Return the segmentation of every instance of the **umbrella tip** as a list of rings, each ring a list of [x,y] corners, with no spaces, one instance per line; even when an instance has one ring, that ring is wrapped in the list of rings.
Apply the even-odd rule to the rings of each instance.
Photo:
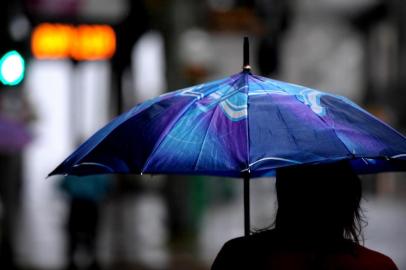
[[[249,64],[249,39],[246,35],[244,38],[243,47],[243,71],[249,71],[251,70],[251,66]]]

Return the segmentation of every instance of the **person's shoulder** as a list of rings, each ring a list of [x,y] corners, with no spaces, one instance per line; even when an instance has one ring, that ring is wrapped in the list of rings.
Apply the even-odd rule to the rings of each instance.
[[[234,238],[226,242],[221,249],[214,261],[211,270],[238,269],[260,269],[256,265],[258,258],[261,258],[266,249],[265,246],[266,241],[263,237],[268,235],[268,233],[255,233],[248,236]]]
[[[230,249],[234,250],[243,249],[245,246],[246,248],[247,243],[251,241],[248,240],[249,237],[238,237],[231,239],[226,242],[223,246],[224,249]]]
[[[379,252],[365,247],[360,245],[356,245],[356,251],[357,255],[364,265],[365,263],[369,268],[366,269],[394,270],[398,270],[397,266],[396,265],[391,258]]]
[[[270,246],[268,245],[273,242],[271,240],[273,237],[273,230],[268,230],[270,231],[266,231],[254,233],[248,236],[245,236],[234,238],[228,241],[224,244],[224,248],[236,250],[248,250],[254,252],[255,252],[259,249],[263,248],[264,245]]]
[[[223,246],[216,257],[212,265],[211,270],[237,269],[249,269],[249,267],[245,267],[247,263],[247,259],[250,255],[250,249],[247,244],[247,243],[251,242],[247,239],[250,237],[238,237],[227,241]]]

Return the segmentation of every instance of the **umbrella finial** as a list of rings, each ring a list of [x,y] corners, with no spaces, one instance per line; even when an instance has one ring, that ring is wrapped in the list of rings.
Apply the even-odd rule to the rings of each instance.
[[[251,70],[251,66],[249,64],[249,41],[248,37],[244,37],[243,50],[243,70],[245,71],[249,71]]]

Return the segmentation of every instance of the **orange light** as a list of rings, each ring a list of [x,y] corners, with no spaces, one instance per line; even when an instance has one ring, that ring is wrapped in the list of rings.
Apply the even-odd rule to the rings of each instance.
[[[104,25],[81,25],[76,28],[76,37],[73,41],[73,47],[71,52],[71,56],[76,60],[94,60],[107,59],[111,58],[114,54],[116,47],[116,40],[114,30],[110,26]]]
[[[31,45],[32,53],[36,58],[43,59],[52,59],[65,58],[69,57],[72,37],[74,31],[73,27],[69,25],[44,23],[39,25],[34,29],[31,40]]]
[[[114,55],[116,48],[116,38],[114,30],[109,25],[80,25],[76,27],[64,24],[55,24],[45,23],[37,26],[34,30],[32,35],[31,44],[32,54],[39,59],[49,59],[72,58],[79,61],[88,60],[98,60],[109,59]]]

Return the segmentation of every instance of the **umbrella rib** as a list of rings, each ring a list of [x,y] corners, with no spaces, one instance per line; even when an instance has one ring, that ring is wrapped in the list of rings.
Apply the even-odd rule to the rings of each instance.
[[[112,173],[115,171],[112,168],[104,164],[96,162],[83,162],[72,166],[73,168],[77,168],[77,167],[89,165],[94,166],[98,166],[106,169],[110,172],[108,173]]]
[[[264,80],[263,82],[264,82],[268,83],[277,88],[283,91],[283,92],[287,92],[285,91],[287,90],[273,83],[271,79],[266,79],[268,80]],[[262,81],[261,77],[254,75],[253,77],[256,79]]]
[[[199,155],[195,162],[194,166],[194,170],[196,170],[197,167],[200,160],[201,154],[202,154],[202,150],[207,138],[208,132],[212,124],[212,121],[215,114],[220,107],[219,105],[224,99],[223,97],[219,99],[219,101],[215,107],[211,116],[209,124],[207,129],[206,130],[204,138],[200,148]],[[237,77],[234,81],[229,84],[230,88],[232,88],[240,78],[241,77]],[[227,97],[231,96],[229,93],[229,95],[225,97]],[[238,92],[238,90],[237,90],[233,93]],[[225,92],[225,93],[226,94],[228,91]]]
[[[393,158],[397,158],[395,159],[400,158],[406,157],[406,154],[398,154],[390,157]]]
[[[219,108],[218,104],[214,109],[212,115],[211,115],[209,124],[207,129],[206,130],[204,138],[202,143],[200,147],[199,154],[195,162],[194,167],[195,172],[196,170],[198,165],[201,157],[203,147],[206,141],[206,140],[208,133],[209,130],[212,124],[213,120],[215,114]]]
[[[164,140],[165,136],[163,136],[163,134],[167,134],[167,131],[171,130],[185,113],[187,112],[189,108],[199,100],[208,96],[214,92],[216,91],[216,87],[225,83],[225,81],[222,81],[218,84],[217,84],[210,86],[215,90],[211,91],[206,91],[203,96],[199,97],[195,97],[177,116],[165,129],[161,134],[153,148],[153,149],[145,162],[143,167],[142,168],[141,173],[143,173],[148,166],[152,157],[156,152]],[[236,81],[238,80],[238,76],[230,83],[232,84]]]
[[[300,162],[295,160],[282,158],[278,157],[266,157],[259,159],[252,163],[250,163],[250,166],[252,166],[260,162],[262,162],[268,160],[273,160],[284,161],[289,162],[293,164],[300,164]],[[244,169],[243,171],[245,171]]]
[[[107,123],[104,127],[94,134],[90,139],[101,133],[105,133],[98,139],[98,143],[93,143],[93,146],[89,147],[84,154],[83,154],[74,161],[70,163],[72,163],[72,165],[80,165],[82,160],[91,152],[96,148],[98,144],[104,140],[113,133],[114,130],[118,129],[121,125],[125,123],[126,121],[130,116],[129,115],[134,112],[132,111],[136,108],[133,108],[133,109],[118,116],[111,122]],[[144,111],[154,104],[156,103],[151,103],[146,107],[136,113],[138,114]],[[72,153],[64,162],[70,161],[74,153]],[[85,146],[87,142],[87,141],[85,142],[79,146],[78,150]],[[110,127],[108,131],[106,133],[105,128]],[[165,100],[171,96],[169,96],[159,101]],[[178,90],[174,92],[178,92],[181,90]],[[140,103],[139,105],[135,107],[137,107],[141,105]],[[119,121],[116,124],[115,121]]]
[[[277,114],[278,114],[280,119],[281,119],[283,123],[286,128],[286,130],[289,130],[287,122],[279,107],[280,106],[275,106],[277,110]],[[293,143],[298,150],[300,149],[300,148],[298,144],[297,140],[293,134],[294,133],[288,133],[289,137],[292,139]]]
[[[252,163],[249,162],[248,168],[241,171],[243,172],[248,170],[249,171],[251,166],[252,166],[258,163],[259,162],[267,160],[275,160],[286,161],[297,164],[300,162],[294,160],[277,157],[266,157],[255,161]],[[282,120],[287,130],[287,123],[279,107],[277,106],[276,105],[277,112],[280,117],[278,117]],[[296,140],[292,134],[289,134],[293,142],[298,149],[298,145]],[[271,95],[270,95],[271,97],[273,96]],[[247,101],[248,103],[248,100]],[[249,143],[249,140],[248,141]]]
[[[131,117],[136,114],[137,115],[148,109],[148,108],[157,103],[176,96],[187,88],[183,88],[185,89],[180,89],[175,91],[169,92],[160,96],[150,99],[151,103],[146,106],[139,111],[135,110],[144,103],[137,104],[137,106],[130,110],[118,116],[111,122],[105,125],[104,127],[91,137],[91,138],[106,128],[111,125],[112,127],[100,138],[98,140],[99,143],[106,139],[115,130],[119,128],[123,124]],[[71,164],[80,164],[81,160],[84,158],[97,147],[98,143],[96,145],[94,142],[94,145],[88,149],[87,149],[85,153],[78,158]],[[221,79],[218,83],[210,87],[213,87],[219,84],[224,83],[225,79]],[[72,157],[73,153],[65,160],[68,161]],[[77,148],[80,149],[86,142]],[[210,94],[215,91],[211,91],[207,94]],[[115,123],[116,120],[119,123]],[[197,85],[193,87],[197,87]],[[152,102],[156,100],[156,102]]]
[[[333,95],[329,93],[324,92],[323,94],[341,100],[350,104],[359,109],[365,113],[369,116],[378,121],[388,128],[395,132],[395,133],[401,137],[404,137],[401,133],[391,127],[387,124],[368,112],[364,109],[345,97],[344,97]],[[332,129],[335,135],[340,142],[352,157],[355,158],[355,155],[340,138],[337,133],[336,129],[327,122],[321,116],[317,114],[317,115],[321,120],[323,122],[329,127]],[[286,91],[281,87],[272,82],[272,80],[266,80],[267,82],[280,89]],[[308,88],[306,87],[295,85],[298,87],[304,89]],[[259,79],[261,78],[257,76],[256,76],[255,77]]]
[[[142,168],[141,173],[143,173],[148,166],[152,157],[156,152],[157,150],[164,140],[165,136],[163,136],[163,134],[167,134],[167,131],[171,130],[176,124],[179,120],[195,102],[199,100],[199,98],[197,97],[193,99],[169,125],[164,130],[161,134],[153,148],[153,149],[149,155]]]
[[[365,113],[370,117],[375,120],[379,122],[386,127],[391,130],[396,134],[402,138],[403,138],[404,140],[405,136],[397,130],[392,127],[388,124],[377,117],[355,103],[349,99],[345,97],[340,97],[339,95],[339,98],[345,102],[350,103],[348,104],[352,105],[357,108],[361,111]],[[338,97],[333,96],[336,98]]]
[[[332,129],[339,142],[341,143],[351,156],[355,157],[355,156],[340,138],[337,133],[334,127],[332,126],[321,117],[320,115],[316,114],[319,119],[327,126]],[[267,82],[280,89],[284,91],[286,91],[283,88],[275,84],[270,80],[267,80]],[[304,89],[307,87],[301,87]],[[254,77],[259,77],[257,76],[256,76]]]
[[[247,91],[246,94],[247,94],[246,101],[247,119],[246,117],[246,135],[247,143],[246,141],[247,149],[247,169],[249,174],[250,172],[250,138],[249,133],[250,135],[249,128],[249,77],[250,73],[244,73],[245,84],[246,86]]]
[[[336,129],[331,125],[322,117],[316,113],[317,117],[327,126],[332,129],[332,130],[334,134],[337,138],[338,140],[344,147],[353,158],[355,158],[355,154],[351,151],[350,150],[346,144],[341,140],[337,133]]]

